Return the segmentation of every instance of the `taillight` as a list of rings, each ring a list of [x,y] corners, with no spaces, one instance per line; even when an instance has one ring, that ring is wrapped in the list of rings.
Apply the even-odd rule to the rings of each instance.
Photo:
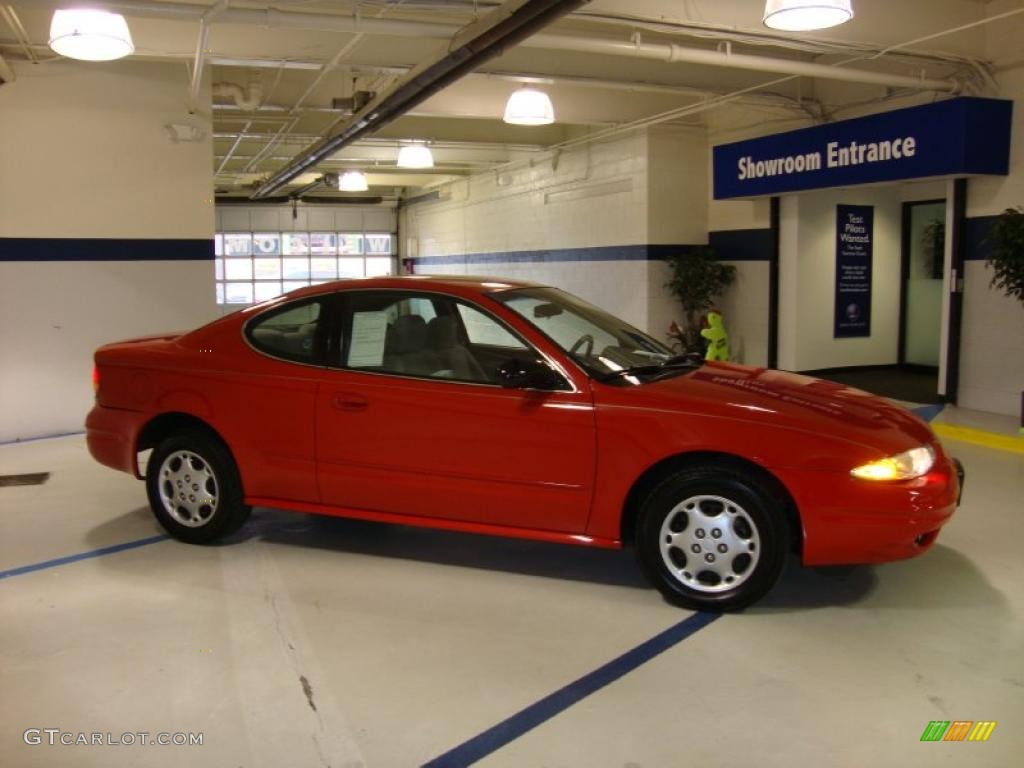
[[[94,393],[98,394],[99,387],[100,381],[100,376],[98,366],[94,366],[92,373],[92,382]]]

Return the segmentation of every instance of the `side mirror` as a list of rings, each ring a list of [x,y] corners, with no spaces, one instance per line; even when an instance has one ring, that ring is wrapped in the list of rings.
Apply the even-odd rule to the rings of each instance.
[[[500,385],[505,388],[547,391],[555,391],[569,389],[568,385],[563,376],[550,367],[548,363],[540,359],[530,360],[510,360],[498,366],[497,372]]]

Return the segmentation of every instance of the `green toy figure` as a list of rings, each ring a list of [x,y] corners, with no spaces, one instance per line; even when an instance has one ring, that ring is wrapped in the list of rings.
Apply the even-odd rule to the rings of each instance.
[[[730,351],[727,333],[724,327],[721,313],[710,311],[707,315],[707,321],[708,327],[700,331],[701,336],[709,341],[705,359],[711,361],[728,361],[730,357]]]

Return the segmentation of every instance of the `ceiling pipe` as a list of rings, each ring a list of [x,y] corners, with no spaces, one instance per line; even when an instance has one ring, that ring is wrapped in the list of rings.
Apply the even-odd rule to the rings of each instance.
[[[248,111],[253,111],[261,108],[263,93],[262,85],[257,81],[253,81],[248,85],[248,89],[244,89],[241,85],[229,82],[217,82],[212,85],[212,96],[232,99],[234,106],[241,110]],[[214,105],[214,109],[225,105]]]
[[[10,5],[0,5],[0,15],[14,33],[15,37],[22,49],[27,59],[33,63],[38,63],[38,58],[35,53],[29,37],[14,7]]]
[[[541,33],[519,43],[526,47],[653,59],[674,63],[688,63],[794,75],[897,88],[910,88],[955,93],[961,87],[955,81],[920,78],[783,58],[734,53],[728,48],[724,51],[713,51],[667,43],[644,42],[637,33],[630,41],[579,35]],[[352,16],[284,11],[273,9],[231,9],[224,11],[218,23],[248,24],[274,28],[280,27],[440,39],[448,39],[459,32],[458,26],[431,22],[373,19]],[[129,14],[174,19],[198,19],[206,11],[203,6],[146,0],[98,0],[90,5]],[[67,0],[19,0],[20,5],[53,7],[67,4]]]
[[[257,189],[252,199],[268,197],[304,171],[345,146],[393,121],[445,87],[510,47],[516,45],[553,21],[583,5],[589,0],[514,0],[504,4],[458,34],[441,55],[418,66],[384,94],[376,98],[356,113],[339,133],[325,139],[303,153]]]
[[[653,59],[674,63],[683,63],[785,74],[891,87],[952,92],[959,90],[959,84],[953,81],[904,76],[783,58],[734,53],[728,43],[722,51],[691,48],[669,43],[645,43],[637,32],[631,41],[624,41],[568,35],[547,34],[538,36],[527,44],[562,50]]]
[[[200,90],[210,24],[221,15],[227,8],[229,0],[218,0],[218,2],[203,13],[199,20],[199,29],[193,63],[188,102],[188,113],[194,114],[197,107],[199,91]]]
[[[352,16],[284,11],[269,7],[264,9],[236,8],[227,9],[217,20],[221,23],[261,26],[271,28],[286,28],[442,39],[449,39],[460,31],[462,25],[371,18]],[[185,21],[202,19],[209,6],[187,3],[161,2],[157,0],[97,0],[93,2],[70,0],[18,0],[19,6],[55,8],[84,7],[104,9],[133,16]]]
[[[12,82],[16,81],[16,74],[4,59],[0,55],[0,84]]]

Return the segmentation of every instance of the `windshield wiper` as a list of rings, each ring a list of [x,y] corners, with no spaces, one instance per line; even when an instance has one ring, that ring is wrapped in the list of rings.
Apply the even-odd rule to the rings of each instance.
[[[703,364],[703,359],[690,355],[676,355],[656,364],[649,364],[634,366],[614,371],[601,375],[598,380],[605,382],[632,375],[653,375],[683,368],[700,368]]]

